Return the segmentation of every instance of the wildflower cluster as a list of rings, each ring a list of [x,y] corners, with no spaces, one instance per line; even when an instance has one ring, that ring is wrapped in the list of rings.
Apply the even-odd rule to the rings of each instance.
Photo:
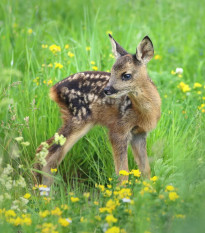
[[[171,220],[179,219],[183,220],[185,216],[180,207],[181,203],[179,194],[177,193],[177,189],[172,185],[163,186],[159,177],[154,175],[150,180],[145,180],[141,178],[141,174],[139,170],[132,170],[129,172],[122,170],[118,174],[129,179],[121,181],[120,185],[117,177],[109,178],[109,183],[105,185],[99,184],[95,185],[100,193],[96,198],[91,196],[89,192],[85,192],[80,195],[73,192],[68,192],[66,199],[64,196],[64,203],[59,203],[59,196],[47,186],[43,185],[34,186],[33,188],[35,195],[30,192],[24,193],[23,198],[27,200],[27,207],[31,206],[33,201],[39,199],[39,203],[42,202],[41,208],[33,215],[29,214],[23,214],[13,209],[0,209],[0,218],[13,226],[30,227],[32,226],[36,232],[61,232],[65,229],[67,232],[82,229],[87,229],[87,231],[92,232],[96,228],[106,233],[118,232],[121,233],[131,232],[132,226],[126,226],[127,219],[134,224],[137,224],[144,221],[145,231],[150,232],[150,221],[160,221],[158,216],[163,215],[163,218],[170,217],[169,209],[174,213]],[[157,211],[159,211],[156,215],[150,216],[149,211],[144,211],[144,217],[136,218],[136,214],[139,210],[139,208],[145,209],[155,202],[160,204]],[[53,171],[58,171],[54,167]],[[38,221],[36,218],[36,214],[38,215]],[[59,136],[58,134],[57,141],[59,141]],[[52,205],[48,204],[52,201]],[[143,203],[142,207],[140,203]]]

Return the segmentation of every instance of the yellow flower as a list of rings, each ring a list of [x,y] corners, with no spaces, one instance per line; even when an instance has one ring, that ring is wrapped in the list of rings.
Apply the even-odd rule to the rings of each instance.
[[[47,84],[49,85],[53,83],[53,81],[52,80],[48,80]]]
[[[202,109],[202,113],[205,113],[205,109]]]
[[[28,226],[32,224],[32,221],[30,217],[26,217],[22,219],[22,223],[28,225]]]
[[[126,176],[130,175],[128,174],[130,173],[124,170],[120,170],[119,173],[119,175]]]
[[[62,69],[63,67],[63,65],[59,63],[55,63],[55,70],[57,68]]]
[[[157,176],[153,176],[153,177],[149,179],[154,182],[158,180],[158,177]]]
[[[167,98],[169,96],[166,94],[165,93],[164,98]]]
[[[140,177],[141,176],[141,172],[137,169],[138,170],[131,170],[130,174],[132,174],[136,177]]]
[[[40,211],[39,214],[40,217],[43,218],[47,217],[50,213],[50,211],[46,210],[44,211]]]
[[[113,54],[109,54],[110,59],[111,58],[115,58]]]
[[[44,201],[45,199],[45,204],[48,204],[51,200],[51,198],[49,197],[43,197]]]
[[[25,199],[29,199],[31,196],[32,195],[28,193],[27,192],[24,196]]]
[[[51,168],[51,173],[56,173],[57,172],[57,168],[53,168],[55,169]]]
[[[104,185],[100,185],[96,186],[101,190],[101,192],[105,191],[105,189]]]
[[[50,67],[53,67],[53,65],[54,64],[50,63],[49,62],[48,67],[52,68]]]
[[[90,193],[89,192],[85,192],[84,194],[83,192],[83,196],[86,198],[89,198],[90,197]]]
[[[42,44],[42,46],[40,47],[44,48],[48,48],[48,45],[46,44]]]
[[[91,65],[95,65],[95,61],[91,61],[91,63],[90,61]]]
[[[197,82],[196,83],[195,82],[193,88],[196,89],[194,88],[198,88],[202,87],[202,84],[201,84]]]
[[[70,47],[67,43],[65,46],[65,49],[68,49]]]
[[[120,228],[115,226],[110,228],[109,228],[104,232],[107,233],[120,233]]]
[[[15,217],[16,215],[15,211],[13,210],[8,210],[6,211],[5,212],[5,217]]]
[[[175,218],[184,219],[185,219],[185,215],[180,214],[177,214],[176,213]]]
[[[62,203],[61,208],[65,210],[69,209],[69,206],[67,204],[63,204]]]
[[[105,197],[110,197],[112,195],[112,191],[110,190],[106,190],[104,194]]]
[[[107,30],[106,33],[107,34],[111,34],[111,36],[113,32],[111,30]]]
[[[54,215],[59,216],[63,213],[62,212],[59,207],[57,207],[53,210],[51,210],[51,214]]]
[[[111,199],[107,201],[106,206],[108,212],[111,213],[116,207],[117,206],[119,205],[119,201],[117,200],[114,201]]]
[[[99,216],[95,216],[95,219],[99,221],[101,221],[101,217]]]
[[[205,104],[201,104],[201,106],[198,106],[199,111],[200,110],[205,107]]]
[[[43,64],[40,66],[44,67],[47,65]]]
[[[197,91],[197,94],[200,95],[201,95],[202,92],[201,91]]]
[[[79,201],[79,198],[75,197],[71,197],[71,202],[73,202],[74,203]]]
[[[167,185],[165,191],[174,191],[175,190],[174,186],[170,185]]]
[[[178,74],[178,77],[181,78],[183,77],[182,74]]]
[[[205,97],[202,97],[203,100],[205,100]]]
[[[58,220],[59,224],[65,227],[69,225],[71,223],[65,218],[59,218]]]
[[[21,218],[19,217],[15,218],[17,219],[10,219],[10,223],[11,223],[16,226],[21,225],[23,222]]]
[[[45,85],[47,83],[45,79],[43,82]]]
[[[99,202],[95,201],[94,200],[94,205],[99,205]]]
[[[171,72],[172,75],[175,75],[176,73],[173,69]]]
[[[71,51],[70,53],[70,51],[66,54],[71,58],[75,56]]]
[[[56,52],[61,52],[61,47],[54,44],[53,43],[50,47],[49,45],[49,50],[54,54],[58,53]]]
[[[33,31],[30,27],[27,32],[29,33],[27,34],[32,34],[33,32]]]
[[[86,51],[90,51],[91,49],[91,47],[90,46],[86,46]]]
[[[162,58],[163,57],[159,55],[155,55],[154,58],[156,60],[161,60]]]
[[[92,69],[96,71],[98,70],[98,67],[96,66],[92,66]]]
[[[178,86],[177,87],[183,91],[181,92],[187,92],[191,90],[191,89],[188,84],[183,83],[185,82],[180,82]]]
[[[105,221],[106,219],[106,221],[108,224],[115,223],[119,220],[116,218],[111,214],[109,215],[107,215]]]
[[[174,201],[179,198],[179,195],[175,192],[169,192],[169,199],[172,201]]]
[[[109,209],[105,207],[101,207],[100,209],[99,207],[99,211],[100,213],[109,212]]]
[[[112,187],[112,185],[107,185],[107,186],[110,190]]]
[[[109,181],[111,182],[113,179],[112,178],[108,178]],[[204,96],[204,98],[205,98],[205,97]]]
[[[83,217],[81,217],[80,220],[80,222],[88,222],[86,221],[88,220]]]
[[[38,187],[41,188],[47,188],[47,185],[40,184]]]

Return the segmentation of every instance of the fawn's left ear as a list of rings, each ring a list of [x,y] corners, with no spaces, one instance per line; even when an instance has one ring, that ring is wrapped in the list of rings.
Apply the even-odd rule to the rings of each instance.
[[[152,42],[148,36],[145,36],[138,46],[136,52],[136,57],[137,59],[145,64],[147,64],[152,58],[154,54],[154,50]]]
[[[129,53],[121,47],[114,39],[111,35],[110,33],[109,36],[111,43],[112,47],[112,51],[116,59]]]

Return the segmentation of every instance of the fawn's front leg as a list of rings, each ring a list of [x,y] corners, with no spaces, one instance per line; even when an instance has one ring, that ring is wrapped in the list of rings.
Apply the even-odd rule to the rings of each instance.
[[[145,177],[150,178],[150,168],[148,159],[147,155],[146,144],[146,133],[140,133],[138,134],[132,133],[132,138],[131,143],[132,149],[134,156],[135,160],[137,163],[139,167],[139,169]]]
[[[127,149],[128,143],[128,139],[127,135],[124,135],[117,133],[110,132],[110,140],[112,145],[114,162],[115,166],[115,171],[117,175],[119,175],[119,171],[122,170],[129,171],[128,166]],[[121,178],[120,176],[120,181],[128,179],[127,178],[126,176],[122,176]]]

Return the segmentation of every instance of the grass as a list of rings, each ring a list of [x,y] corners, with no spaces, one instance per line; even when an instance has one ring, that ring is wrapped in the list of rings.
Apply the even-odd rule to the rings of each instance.
[[[205,149],[204,145],[205,137],[205,84],[204,79],[205,67],[204,51],[205,25],[204,7],[199,0],[193,1],[177,0],[156,1],[152,0],[144,1],[101,1],[70,1],[60,0],[45,1],[1,0],[0,5],[0,113],[1,120],[0,135],[0,226],[1,232],[106,232],[120,232],[191,232],[203,232],[204,226],[205,192]],[[116,185],[116,179],[110,146],[105,128],[98,126],[93,129],[72,148],[54,175],[55,184],[52,188],[49,197],[39,196],[39,189],[32,189],[31,173],[36,148],[39,144],[52,136],[61,125],[60,116],[57,105],[49,99],[48,94],[51,85],[74,73],[97,68],[102,71],[110,70],[114,62],[111,52],[111,47],[107,34],[111,30],[114,37],[127,51],[134,52],[137,45],[145,35],[149,35],[153,42],[156,56],[148,65],[149,74],[157,86],[162,98],[162,117],[156,129],[148,135],[148,152],[151,164],[152,176],[158,176],[157,180],[144,183],[142,178],[129,175],[130,182],[119,189]],[[129,147],[129,170],[137,169]],[[53,44],[60,46],[61,51],[54,53],[48,49]],[[184,71],[181,78],[172,71],[181,66]],[[23,136],[23,142],[30,142],[29,146],[23,145],[14,139]],[[174,192],[180,198],[170,199],[170,192]],[[63,68],[55,68],[55,62],[62,64]],[[79,201],[73,203],[71,197],[78,197]],[[167,185],[174,187],[173,191],[166,190]],[[123,202],[122,197],[129,199],[131,203]],[[103,207],[109,208],[104,212],[99,211]],[[89,197],[82,195],[87,192],[91,193]],[[203,86],[194,88],[198,82]],[[70,225],[66,218],[72,218]],[[97,183],[105,186],[95,187]],[[117,220],[112,220],[111,213]],[[31,196],[24,196],[28,192]],[[96,62],[93,66],[90,61]],[[68,44],[70,48],[64,48]],[[113,180],[109,181],[110,176]]]

